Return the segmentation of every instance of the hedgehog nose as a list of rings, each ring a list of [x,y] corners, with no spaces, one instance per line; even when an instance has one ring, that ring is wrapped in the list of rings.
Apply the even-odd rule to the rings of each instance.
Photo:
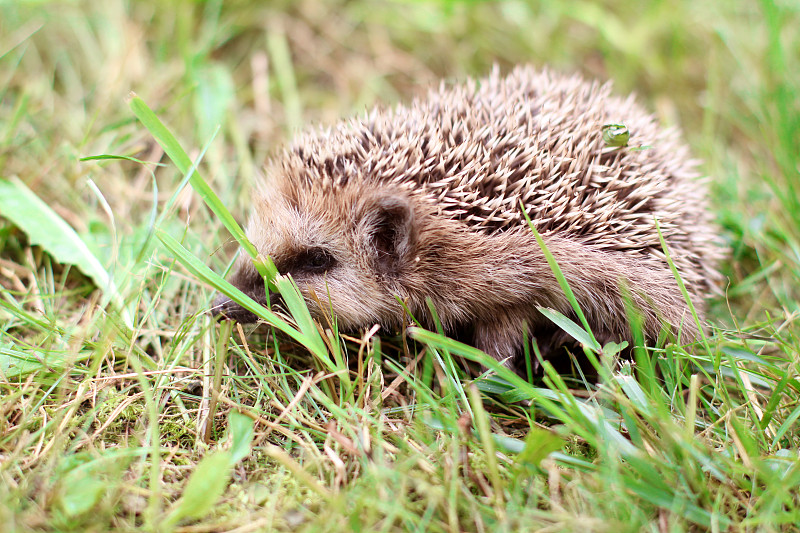
[[[225,309],[230,306],[234,302],[229,298],[222,294],[217,294],[212,303],[212,305],[208,312],[215,316],[223,314]]]
[[[215,317],[220,316],[227,317],[227,312],[233,309],[236,304],[228,297],[222,294],[217,294],[213,301],[208,313]]]
[[[223,294],[219,294],[214,300],[211,307],[208,311],[213,317],[221,317],[227,320],[233,320],[242,323],[252,323],[257,321],[257,316]]]

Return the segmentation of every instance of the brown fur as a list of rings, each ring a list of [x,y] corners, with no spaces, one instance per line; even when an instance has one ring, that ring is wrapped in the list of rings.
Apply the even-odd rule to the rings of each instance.
[[[402,327],[402,299],[414,316],[431,326],[426,297],[431,299],[443,326],[451,333],[470,331],[472,342],[495,358],[519,364],[525,326],[549,358],[569,339],[536,310],[539,305],[574,315],[518,205],[522,203],[564,273],[598,340],[630,340],[624,286],[643,316],[646,339],[653,342],[665,324],[684,341],[694,340],[699,333],[661,250],[654,220],[658,219],[671,253],[699,312],[719,277],[716,269],[719,256],[701,182],[675,132],[662,129],[631,100],[611,96],[609,87],[522,67],[504,79],[498,75],[429,93],[426,98],[392,111],[375,110],[365,118],[338,125],[335,130],[308,132],[268,167],[269,180],[257,194],[247,235],[262,254],[271,256],[280,271],[293,274],[315,315],[330,314],[311,297],[312,292],[335,312],[342,327],[356,330],[376,323],[393,330]],[[653,146],[647,150],[611,149],[603,144],[600,127],[607,122],[624,123],[632,132],[631,143]],[[240,259],[233,283],[264,302],[263,284],[248,259]],[[223,303],[222,313],[241,320],[247,316],[230,303]]]

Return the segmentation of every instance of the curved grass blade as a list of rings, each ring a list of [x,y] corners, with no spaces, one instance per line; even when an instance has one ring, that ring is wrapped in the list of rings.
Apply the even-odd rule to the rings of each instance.
[[[18,178],[13,177],[9,179],[0,178],[0,213],[11,221],[27,235],[30,243],[40,246],[61,263],[74,265],[92,280],[103,292],[101,305],[105,306],[112,302],[119,311],[126,326],[132,328],[132,319],[116,286],[108,271],[71,226],[45,203]]]
[[[594,336],[587,320],[563,272],[552,254],[547,247],[542,237],[528,215],[524,205],[520,203],[524,217],[540,248],[544,254],[549,266],[570,304],[580,321],[587,335],[591,338],[591,342],[583,344],[598,352],[602,350],[601,346]]]
[[[192,162],[175,137],[141,98],[132,93],[129,101],[129,105],[134,114],[149,131],[168,156],[183,174],[188,174],[192,168]],[[193,188],[247,253],[255,260],[254,264],[262,275],[267,275],[267,271],[260,260],[258,262],[258,251],[249,240],[242,229],[216,194],[195,169],[190,175],[189,182]]]
[[[222,294],[230,298],[272,326],[286,334],[305,347],[321,360],[328,360],[326,347],[315,327],[316,336],[310,329],[304,328],[304,331],[299,331],[268,309],[251,298],[243,292],[232,285],[186,250],[177,240],[159,228],[156,231],[156,235],[175,257],[190,273]]]

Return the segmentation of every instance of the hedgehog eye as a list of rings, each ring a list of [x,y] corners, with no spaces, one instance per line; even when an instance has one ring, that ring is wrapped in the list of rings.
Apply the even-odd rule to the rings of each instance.
[[[309,249],[300,254],[296,259],[297,270],[312,273],[318,273],[328,271],[335,265],[336,261],[334,257],[328,252],[322,249]]]

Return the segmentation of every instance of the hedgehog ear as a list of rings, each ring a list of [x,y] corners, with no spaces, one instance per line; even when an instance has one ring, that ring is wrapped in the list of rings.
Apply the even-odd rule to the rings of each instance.
[[[381,270],[389,272],[396,271],[411,254],[415,240],[414,211],[408,198],[398,194],[385,194],[373,198],[367,210],[367,230],[371,246],[375,253],[378,266]]]

